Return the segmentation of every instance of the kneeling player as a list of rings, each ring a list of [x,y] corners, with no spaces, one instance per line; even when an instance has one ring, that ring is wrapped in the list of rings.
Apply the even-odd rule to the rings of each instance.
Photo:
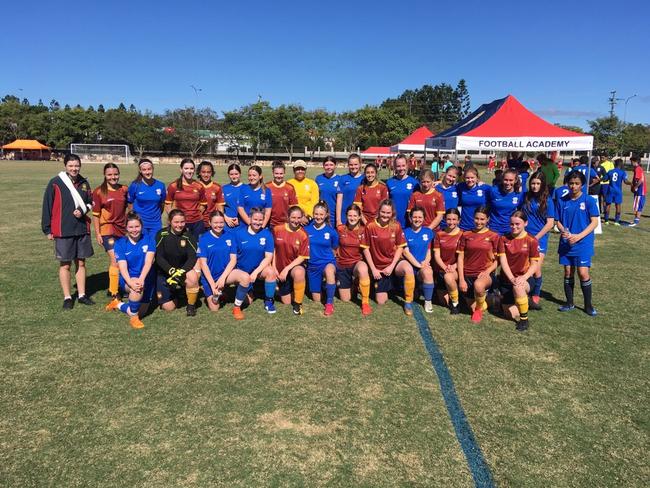
[[[434,254],[433,267],[436,278],[439,299],[444,303],[446,301],[450,309],[452,315],[460,314],[459,301],[457,259],[457,255],[458,242],[463,233],[459,227],[460,217],[460,213],[457,208],[450,208],[446,210],[444,219],[445,225],[444,229],[436,233],[433,246]],[[443,295],[446,288],[447,296]]]
[[[233,234],[224,234],[225,222],[224,214],[220,210],[215,210],[210,215],[210,230],[200,236],[197,256],[202,270],[201,283],[208,307],[212,311],[216,311],[221,307],[220,298],[226,285],[237,284],[234,302],[233,315],[236,320],[242,320],[244,316],[241,307],[247,295],[250,279],[247,273],[240,270],[235,269],[237,261],[237,245]]]
[[[529,279],[534,276],[539,265],[540,254],[538,241],[525,231],[527,221],[526,214],[521,211],[515,211],[510,219],[511,232],[501,237],[498,244],[498,253],[501,270],[499,277],[501,296],[501,303],[505,313],[518,320],[516,328],[519,332],[528,329],[528,294],[530,290]]]
[[[432,299],[434,290],[433,271],[431,267],[431,247],[435,234],[432,229],[428,227],[424,227],[425,217],[425,212],[422,207],[416,206],[410,209],[409,215],[411,223],[411,227],[404,230],[407,246],[404,251],[404,256],[412,265],[421,284],[422,290],[424,297],[424,308],[426,313],[433,313]]]
[[[143,225],[139,216],[135,213],[128,213],[126,227],[127,234],[116,242],[113,248],[120,273],[119,284],[128,294],[128,303],[123,303],[115,298],[106,306],[106,310],[114,310],[118,309],[129,316],[130,325],[135,329],[142,329],[144,325],[138,316],[145,313],[151,301],[156,286],[155,277],[155,272],[152,268],[155,254],[155,242],[153,234],[142,234]]]

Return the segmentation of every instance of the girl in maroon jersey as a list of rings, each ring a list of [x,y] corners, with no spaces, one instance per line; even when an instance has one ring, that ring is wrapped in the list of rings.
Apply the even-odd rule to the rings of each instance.
[[[377,216],[379,208],[381,202],[389,198],[389,193],[386,185],[378,179],[378,172],[377,168],[373,163],[368,163],[364,170],[364,178],[359,186],[355,195],[354,201],[362,210],[362,224],[367,225],[374,220]]]
[[[451,208],[446,210],[445,215],[445,221],[446,225],[444,229],[436,233],[433,246],[433,266],[434,276],[437,280],[436,287],[438,291],[438,296],[440,301],[448,304],[451,314],[459,314],[459,294],[458,287],[457,252],[458,242],[463,233],[458,226],[460,219],[460,213],[457,208]]]
[[[203,217],[203,213],[207,205],[207,202],[203,185],[194,179],[195,171],[195,163],[191,158],[186,158],[181,161],[180,167],[181,173],[180,177],[169,185],[167,189],[167,194],[165,202],[165,210],[168,214],[174,207],[182,210],[186,218],[186,228],[193,235],[197,241],[205,229]]]

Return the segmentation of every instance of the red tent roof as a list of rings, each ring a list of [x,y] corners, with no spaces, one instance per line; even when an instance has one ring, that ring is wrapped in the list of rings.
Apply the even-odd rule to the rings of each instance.
[[[384,154],[388,155],[391,154],[390,147],[374,146],[372,146],[361,152],[363,153],[361,154]]]
[[[426,139],[435,135],[431,132],[426,126],[421,126],[399,143],[400,144],[424,145]]]

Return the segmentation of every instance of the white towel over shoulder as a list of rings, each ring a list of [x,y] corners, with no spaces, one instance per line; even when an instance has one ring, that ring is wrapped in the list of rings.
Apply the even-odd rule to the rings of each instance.
[[[92,205],[86,203],[74,185],[71,179],[65,171],[61,171],[58,175],[64,183],[69,190],[75,203],[76,208],[80,209],[83,214],[85,214],[92,209]]]

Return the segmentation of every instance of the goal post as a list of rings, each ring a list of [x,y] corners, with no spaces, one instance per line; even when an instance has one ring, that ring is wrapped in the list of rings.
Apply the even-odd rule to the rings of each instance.
[[[132,163],[133,161],[130,151],[129,146],[124,144],[90,144],[72,143],[70,146],[71,153],[76,154],[85,162],[109,163],[110,162],[122,164]]]

